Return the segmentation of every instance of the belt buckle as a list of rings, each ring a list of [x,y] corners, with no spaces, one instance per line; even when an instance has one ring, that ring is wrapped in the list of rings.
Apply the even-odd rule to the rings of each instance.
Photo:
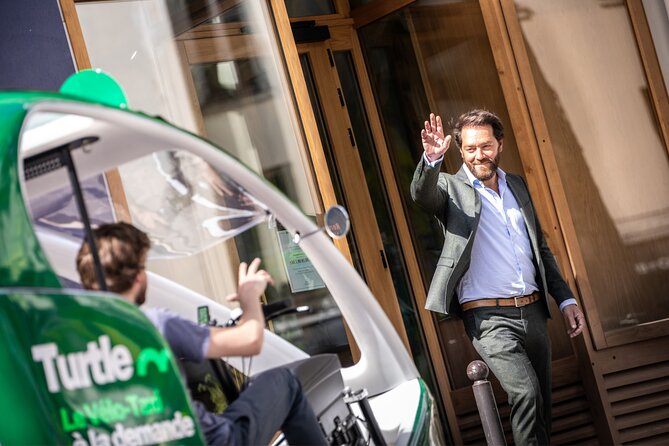
[[[522,307],[526,305],[526,303],[520,303],[519,300],[524,298],[526,296],[514,296],[514,303],[516,308],[518,308]]]

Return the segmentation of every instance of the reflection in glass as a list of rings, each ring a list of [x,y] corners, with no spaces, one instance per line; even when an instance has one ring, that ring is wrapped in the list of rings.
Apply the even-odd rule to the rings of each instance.
[[[596,301],[603,329],[611,335],[617,330],[669,317],[669,209],[669,161],[650,101],[648,87],[627,10],[622,3],[617,7],[607,7],[596,2],[535,0],[520,0],[517,4],[534,76],[581,251],[593,297]],[[602,77],[602,67],[616,66]]]
[[[292,199],[300,204],[306,212],[313,215],[314,211],[305,177],[296,142],[293,138],[289,120],[276,118],[286,116],[285,105],[279,91],[273,70],[265,58],[246,58],[234,60],[191,65],[191,71],[208,138],[220,145],[260,173]]]
[[[156,153],[124,165],[119,171],[124,184],[133,184],[133,179],[142,178],[142,187],[126,187],[126,197],[133,224],[151,236],[152,247],[150,256],[155,259],[164,257],[185,256],[196,253],[235,236],[264,221],[268,214],[265,208],[236,184],[219,176],[210,165],[201,159],[182,151],[168,151]]]
[[[262,267],[270,273],[274,282],[265,293],[266,303],[288,300],[290,306],[309,306],[310,312],[283,316],[272,322],[272,331],[310,354],[337,353],[343,365],[352,365],[352,359],[340,311],[306,255],[292,240],[292,234],[283,229],[280,222],[264,223],[268,216],[265,206],[246,193],[232,181],[218,174],[202,159],[182,151],[163,151],[135,160],[119,167],[133,222],[148,234],[153,243],[149,268],[155,272],[172,271],[166,276],[198,291],[191,283],[215,281],[225,272],[219,268],[236,268],[229,259],[223,265],[220,259],[212,265],[209,259],[229,257],[229,249],[234,246],[239,261],[251,262],[256,256],[262,259]],[[227,277],[227,294],[234,292],[235,279]],[[205,261],[208,267],[183,266],[197,264],[199,258]],[[219,303],[230,305],[224,298],[218,298]],[[179,274],[187,276],[186,280],[179,280]]]
[[[83,239],[84,230],[72,188],[68,186],[46,194],[30,201],[30,210],[35,225],[65,234],[77,239]],[[81,182],[82,191],[89,213],[90,223],[94,226],[113,220],[113,207],[104,177],[99,175]]]

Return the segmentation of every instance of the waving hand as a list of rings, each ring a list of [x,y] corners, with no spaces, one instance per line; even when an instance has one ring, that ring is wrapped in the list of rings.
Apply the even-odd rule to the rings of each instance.
[[[426,157],[430,161],[435,161],[444,155],[448,149],[451,141],[451,135],[444,137],[444,133],[442,121],[440,116],[431,113],[429,120],[424,122],[424,129],[421,130],[421,138]]]

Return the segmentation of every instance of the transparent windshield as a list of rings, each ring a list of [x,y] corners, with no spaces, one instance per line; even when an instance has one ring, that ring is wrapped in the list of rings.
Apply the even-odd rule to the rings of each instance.
[[[134,184],[140,179],[138,187],[124,188],[115,199],[124,203],[133,224],[151,236],[152,246],[149,258],[161,258],[192,255],[230,238],[265,220],[269,215],[267,210],[237,184],[218,175],[208,163],[185,152],[177,150],[158,152],[123,165],[117,170],[122,182]],[[33,219],[39,226],[64,233],[76,239],[83,239],[83,227],[71,187],[69,185],[30,201]],[[81,181],[81,187],[92,224],[96,225],[116,219],[114,206],[105,175],[99,175]]]
[[[104,174],[82,180],[81,187],[93,226],[119,220],[127,220],[148,234],[152,243],[147,269],[177,284],[230,308],[227,297],[236,292],[238,264],[259,257],[262,261],[261,267],[271,274],[274,283],[266,290],[263,300],[268,304],[283,302],[285,307],[306,307],[308,311],[287,314],[268,322],[269,329],[309,354],[336,353],[344,366],[353,364],[353,357],[340,311],[310,259],[293,240],[293,235],[273,217],[268,206],[259,202],[239,185],[198,157],[180,149],[155,152],[122,164]],[[83,237],[83,228],[71,186],[67,184],[59,189],[29,200],[35,224],[76,240],[78,247]],[[67,280],[63,277],[64,286],[77,286],[76,277]],[[57,257],[58,262],[74,264],[74,259]],[[159,299],[150,303],[154,306],[162,306]],[[195,320],[197,309],[194,305],[192,315]]]
[[[119,173],[124,184],[136,184],[137,178],[141,178],[141,187],[123,188],[133,224],[149,234],[152,241],[151,257],[156,258],[191,255],[232,237],[265,220],[269,212],[238,185],[219,176],[211,166],[201,159],[182,151],[166,151],[155,153],[119,167]]]
[[[270,273],[274,283],[265,291],[264,302],[270,304],[284,301],[287,307],[308,307],[308,311],[284,315],[268,322],[269,328],[280,336],[311,355],[328,352],[338,354],[343,365],[350,365],[353,361],[340,310],[309,258],[293,240],[293,234],[283,228],[281,222],[269,217],[266,206],[244,192],[242,188],[214,171],[204,160],[183,151],[166,151],[155,153],[119,167],[120,176],[133,223],[147,232],[152,240],[154,256],[149,260],[148,269],[224,305],[230,306],[227,297],[236,291],[238,266],[240,262],[250,262],[257,257],[262,260],[261,267]],[[176,251],[187,252],[190,244],[202,248],[185,255],[167,255]],[[167,246],[157,246],[158,240]]]

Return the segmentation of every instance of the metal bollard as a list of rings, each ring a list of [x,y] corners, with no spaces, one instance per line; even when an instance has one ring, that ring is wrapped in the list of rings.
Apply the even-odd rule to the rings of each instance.
[[[479,360],[475,360],[470,363],[467,368],[467,375],[470,380],[475,382],[472,387],[481,420],[485,436],[486,442],[488,446],[506,446],[505,438],[491,385],[487,378],[489,374],[489,369],[485,362]]]

